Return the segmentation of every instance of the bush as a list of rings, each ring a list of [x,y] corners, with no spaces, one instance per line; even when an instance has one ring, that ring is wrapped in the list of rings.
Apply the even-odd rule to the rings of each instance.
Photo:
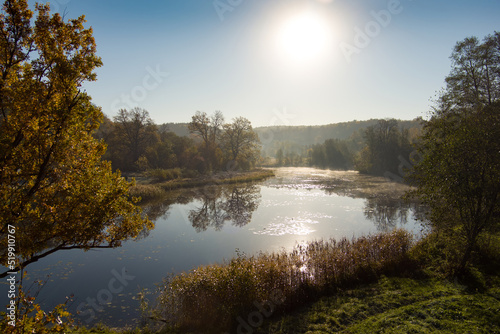
[[[477,245],[471,254],[472,264],[470,270],[467,268],[460,270],[459,266],[462,254],[465,247],[464,243],[456,233],[432,232],[415,244],[410,253],[411,258],[415,261],[421,264],[423,269],[432,276],[436,275],[444,278],[458,276],[467,281],[469,276],[478,269],[487,273],[494,275],[500,273],[500,237],[498,234],[482,233]]]
[[[459,248],[451,246],[456,243],[453,237],[443,234],[431,233],[417,242],[415,246],[411,249],[410,255],[415,261],[424,265],[424,270],[429,274],[433,276],[436,275],[443,278],[452,276],[455,271],[456,265],[459,261],[460,255]]]
[[[14,319],[7,317],[7,313],[0,312],[2,319],[0,323],[0,332],[7,334],[35,333],[39,334],[60,333],[66,333],[72,328],[74,328],[74,320],[71,315],[67,310],[68,303],[72,301],[71,297],[67,297],[65,302],[54,307],[54,309],[46,313],[37,302],[36,297],[46,282],[42,281],[37,281],[31,285],[28,289],[24,288],[22,282],[27,272],[21,272],[21,280],[16,298],[16,307],[14,311]],[[30,291],[32,288],[36,288],[35,292]]]

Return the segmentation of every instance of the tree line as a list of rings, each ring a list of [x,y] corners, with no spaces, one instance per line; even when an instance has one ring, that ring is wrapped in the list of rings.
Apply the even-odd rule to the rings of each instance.
[[[421,129],[422,119],[418,118],[411,122],[405,122],[412,127],[405,128],[402,124],[403,122],[395,119],[382,119],[374,121],[372,125],[365,128],[361,128],[351,134],[349,138],[345,139],[330,138],[321,143],[302,146],[288,142],[281,142],[275,154],[274,164],[278,166],[308,166],[341,170],[354,169],[367,174],[377,175],[400,174],[401,161],[408,161],[410,155],[415,149],[414,145],[418,140]]]
[[[95,134],[95,138],[103,141],[107,147],[102,159],[111,161],[113,168],[125,172],[142,172],[175,169],[181,170],[185,175],[194,175],[223,170],[249,169],[256,165],[259,155],[259,140],[250,123],[246,118],[240,117],[235,118],[231,123],[225,123],[223,114],[218,110],[210,116],[203,112],[196,112],[189,124],[189,129],[191,136],[178,136],[165,125],[156,125],[151,118],[147,110],[140,108],[134,108],[130,110],[121,109],[112,120],[106,117],[98,130]]]

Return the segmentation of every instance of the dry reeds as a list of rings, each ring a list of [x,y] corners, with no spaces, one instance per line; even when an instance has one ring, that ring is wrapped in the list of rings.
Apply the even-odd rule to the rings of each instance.
[[[142,202],[146,202],[155,199],[164,197],[166,195],[166,191],[162,188],[155,185],[147,184],[136,184],[130,188],[129,193],[130,196],[140,198]]]
[[[294,308],[309,298],[357,284],[372,281],[382,274],[392,273],[407,265],[407,254],[412,242],[412,235],[404,230],[396,230],[390,233],[374,235],[351,240],[344,238],[340,240],[316,241],[295,247],[292,252],[264,253],[248,257],[241,255],[225,263],[200,267],[187,273],[183,273],[166,280],[153,311],[153,317],[160,319],[178,327],[199,330],[210,328],[217,331],[227,330],[236,326],[236,320],[257,310],[258,305],[272,305],[272,311]],[[281,298],[278,303],[272,296],[276,296],[277,292]]]

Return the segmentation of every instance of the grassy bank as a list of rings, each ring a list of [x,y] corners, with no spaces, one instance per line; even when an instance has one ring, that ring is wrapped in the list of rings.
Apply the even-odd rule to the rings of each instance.
[[[500,333],[500,279],[496,276],[488,276],[488,289],[478,291],[467,285],[451,280],[433,278],[381,277],[375,283],[364,284],[352,289],[344,289],[332,295],[320,297],[317,301],[305,304],[292,312],[277,312],[269,317],[263,316],[262,324],[256,327],[250,326],[248,318],[250,314],[240,317],[245,325],[240,328],[240,333],[266,334],[319,333],[445,333],[453,334],[460,333]],[[103,326],[94,329],[75,332],[81,334],[99,333],[106,334],[179,334],[198,333],[193,331],[165,329],[156,331],[147,329],[125,330],[112,330]],[[237,328],[227,333],[239,333]],[[259,321],[258,316],[252,321]]]
[[[140,197],[143,202],[149,201],[164,196],[167,191],[183,188],[189,188],[200,187],[208,185],[213,185],[232,184],[259,181],[274,176],[274,172],[269,169],[256,169],[251,171],[239,172],[234,171],[228,172],[222,172],[190,178],[176,178],[168,181],[158,182],[151,178],[144,178],[137,182],[135,186],[131,187],[130,192],[131,196]]]
[[[497,276],[490,278],[489,289],[477,291],[455,281],[432,278],[417,279],[396,277],[381,277],[376,283],[345,290],[333,296],[323,297],[318,301],[303,307],[294,312],[272,320],[255,329],[253,333],[269,334],[288,333],[448,333],[500,333],[500,283]]]

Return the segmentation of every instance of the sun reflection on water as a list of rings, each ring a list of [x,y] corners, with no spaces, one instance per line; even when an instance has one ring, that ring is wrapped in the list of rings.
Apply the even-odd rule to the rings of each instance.
[[[294,218],[277,216],[268,226],[259,231],[254,231],[253,233],[258,235],[281,236],[289,234],[290,235],[297,235],[304,236],[312,233],[317,230],[312,229],[310,225],[320,223],[317,221],[312,219],[306,218]]]

